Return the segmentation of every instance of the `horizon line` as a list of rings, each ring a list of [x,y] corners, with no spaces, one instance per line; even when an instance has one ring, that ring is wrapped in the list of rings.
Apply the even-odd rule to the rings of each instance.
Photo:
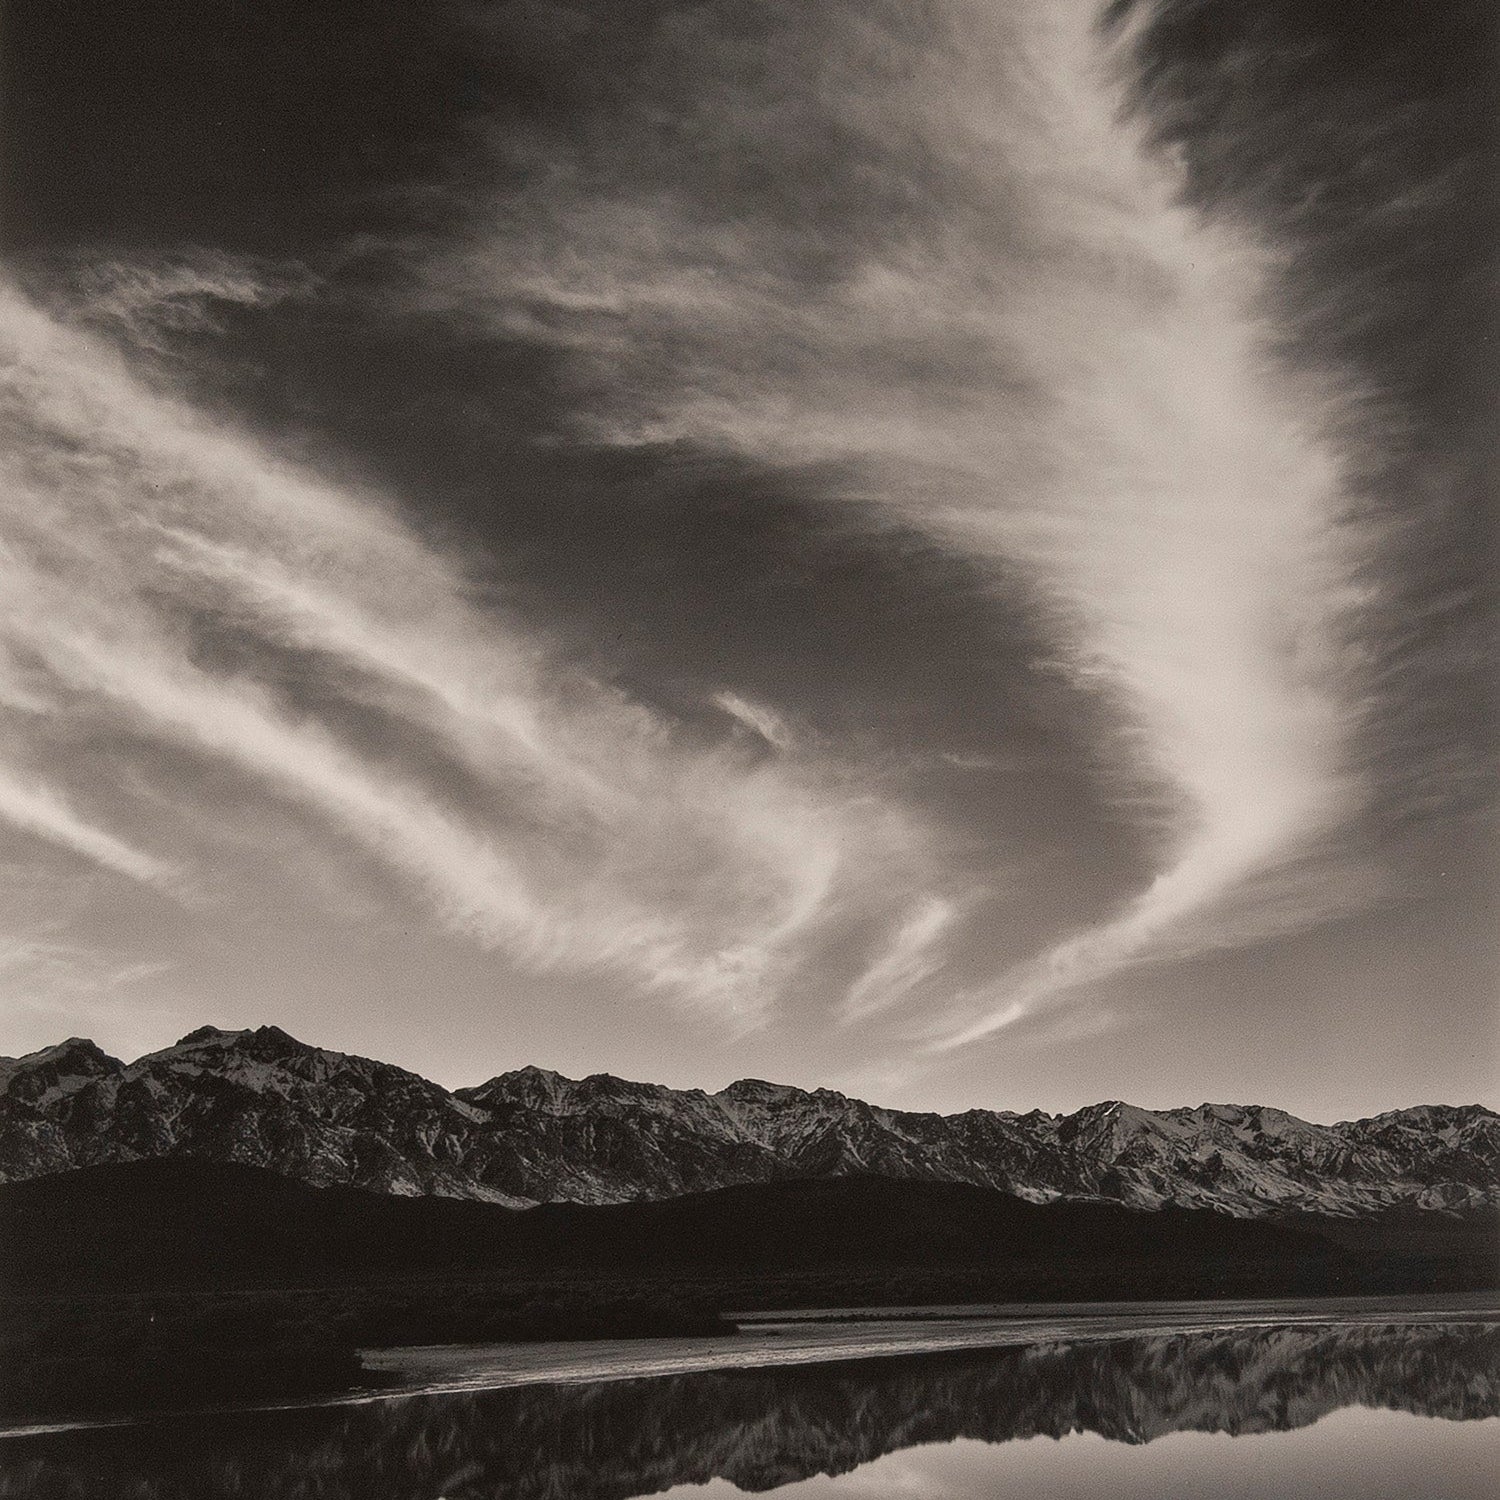
[[[393,1068],[416,1077],[452,1096],[484,1088],[491,1083],[529,1072],[547,1075],[569,1085],[605,1079],[674,1094],[717,1098],[742,1084],[759,1085],[808,1097],[827,1095],[898,1115],[929,1115],[947,1119],[971,1113],[1025,1117],[1036,1115],[1055,1120],[1067,1119],[1086,1112],[1123,1108],[1158,1117],[1220,1109],[1273,1112],[1301,1124],[1327,1129],[1431,1109],[1478,1110],[1500,1118],[1500,1110],[1476,1099],[1459,1102],[1422,1101],[1365,1115],[1333,1120],[1314,1120],[1276,1104],[1206,1099],[1195,1105],[1183,1104],[1159,1108],[1136,1104],[1124,1098],[1100,1099],[1071,1110],[1050,1111],[1037,1106],[1025,1110],[976,1105],[954,1110],[911,1109],[882,1104],[820,1084],[811,1088],[748,1075],[736,1078],[715,1091],[702,1086],[680,1086],[629,1077],[603,1070],[575,1077],[533,1062],[491,1074],[477,1083],[450,1086],[401,1063],[306,1042],[275,1023],[243,1027],[222,1027],[206,1022],[164,1047],[148,1050],[129,1060],[111,1054],[90,1037],[74,1035],[21,1055],[0,1055],[0,1062],[20,1064],[78,1043],[91,1047],[109,1060],[127,1069],[213,1036],[236,1037],[275,1033],[302,1048]]]

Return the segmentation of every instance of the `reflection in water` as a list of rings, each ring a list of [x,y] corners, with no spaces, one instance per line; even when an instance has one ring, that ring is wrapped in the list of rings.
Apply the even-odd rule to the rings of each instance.
[[[1171,1335],[827,1366],[735,1371],[398,1399],[356,1407],[206,1419],[12,1441],[0,1447],[0,1496],[45,1500],[179,1500],[253,1496],[271,1500],[470,1500],[501,1496],[524,1500],[619,1500],[717,1480],[761,1492],[819,1475],[844,1474],[898,1450],[965,1439],[987,1444],[1081,1432],[1136,1446],[1173,1432],[1249,1434],[1298,1430],[1341,1408],[1359,1406],[1458,1420],[1500,1416],[1500,1327],[1450,1325],[1418,1327],[1288,1328]]]

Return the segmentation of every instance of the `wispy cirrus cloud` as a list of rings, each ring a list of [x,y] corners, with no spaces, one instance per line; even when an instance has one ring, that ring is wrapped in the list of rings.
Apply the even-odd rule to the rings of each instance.
[[[725,690],[716,694],[713,701],[722,710],[774,748],[780,750],[789,749],[793,743],[793,736],[789,727],[779,715],[761,704],[753,703],[735,693]]]
[[[158,859],[80,816],[61,793],[38,780],[26,778],[5,767],[0,767],[0,817],[22,830],[48,840],[99,865],[141,883],[164,887],[169,886],[177,872],[169,862]]]
[[[663,24],[655,57],[602,136],[583,132],[464,245],[428,263],[428,297],[565,352],[577,377],[583,428],[618,445],[680,441],[818,475],[821,492],[917,528],[1003,578],[1019,563],[1052,607],[1060,669],[1109,704],[1117,732],[1097,754],[1101,780],[1153,850],[1154,874],[1116,906],[960,995],[932,1045],[966,1046],[1137,962],[1212,946],[1232,931],[1289,931],[1368,899],[1367,881],[1346,878],[1336,846],[1366,795],[1350,746],[1365,713],[1364,664],[1348,643],[1350,616],[1368,604],[1368,533],[1352,519],[1340,445],[1363,427],[1358,386],[1323,372],[1315,383],[1277,363],[1276,254],[1245,225],[1211,221],[1184,205],[1179,165],[1151,147],[1145,121],[1123,113],[1125,55],[1083,3],[1001,7],[951,0],[917,16],[895,6],[770,7],[746,27],[712,3]],[[907,923],[888,957],[893,974],[910,966],[930,939]],[[1279,894],[1256,921],[1224,914],[1274,886]]]
[[[232,309],[262,308],[313,292],[318,278],[302,265],[234,255],[207,247],[186,247],[170,258],[149,261],[91,257],[80,259],[75,278],[82,301],[82,312],[91,324],[124,335],[133,347],[159,354],[169,351],[173,334],[220,330],[225,312]]]
[[[915,905],[896,929],[888,945],[848,989],[841,1009],[846,1020],[857,1021],[897,1004],[941,967],[936,951],[941,938],[959,915],[955,903],[940,896],[928,895]]]
[[[136,880],[164,881],[179,851],[146,855],[70,812],[68,777],[82,774],[91,741],[170,749],[215,774],[241,778],[249,796],[288,801],[311,811],[335,837],[377,859],[418,894],[441,924],[534,971],[617,971],[638,994],[661,993],[741,1028],[756,1024],[818,945],[830,916],[884,910],[893,873],[922,866],[924,837],[909,817],[829,760],[780,756],[773,762],[730,740],[706,744],[611,686],[563,664],[516,620],[473,604],[462,568],[420,541],[381,497],[331,485],[218,422],[129,366],[111,345],[6,290],[0,295],[6,495],[0,640],[26,668],[27,693],[55,704],[44,720],[56,785],[0,782],[0,814]],[[182,825],[222,822],[227,813],[181,790]],[[9,727],[19,746],[40,729],[20,714]]]

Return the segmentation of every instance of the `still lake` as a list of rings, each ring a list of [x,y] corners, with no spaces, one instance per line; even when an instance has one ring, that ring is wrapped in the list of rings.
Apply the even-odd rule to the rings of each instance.
[[[905,1319],[759,1321],[737,1340],[393,1352],[383,1357],[413,1393],[288,1410],[228,1412],[10,1437],[0,1443],[0,1496],[41,1500],[251,1500],[480,1500],[619,1500],[659,1494],[712,1500],[747,1492],[847,1500],[886,1497],[1156,1500],[1169,1496],[1310,1500],[1487,1500],[1500,1491],[1500,1318],[1491,1310],[1305,1307],[1130,1309]]]

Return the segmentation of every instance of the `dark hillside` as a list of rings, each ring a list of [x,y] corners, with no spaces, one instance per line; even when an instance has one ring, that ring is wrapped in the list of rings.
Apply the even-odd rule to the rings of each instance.
[[[837,1281],[895,1276],[912,1281],[961,1273],[990,1296],[1110,1298],[1437,1288],[1484,1283],[1484,1230],[1427,1251],[1404,1242],[1393,1255],[1380,1245],[1377,1226],[1358,1232],[1312,1220],[1281,1224],[1173,1208],[1145,1212],[1106,1204],[1036,1204],[969,1185],[853,1178],[750,1185],[652,1203],[599,1206],[555,1204],[522,1210],[441,1197],[404,1198],[343,1188],[315,1189],[257,1168],[188,1161],[154,1161],[86,1169],[0,1188],[0,1274],[11,1292],[62,1294],[133,1290],[363,1284],[421,1279],[732,1280],[743,1285],[790,1276]]]

